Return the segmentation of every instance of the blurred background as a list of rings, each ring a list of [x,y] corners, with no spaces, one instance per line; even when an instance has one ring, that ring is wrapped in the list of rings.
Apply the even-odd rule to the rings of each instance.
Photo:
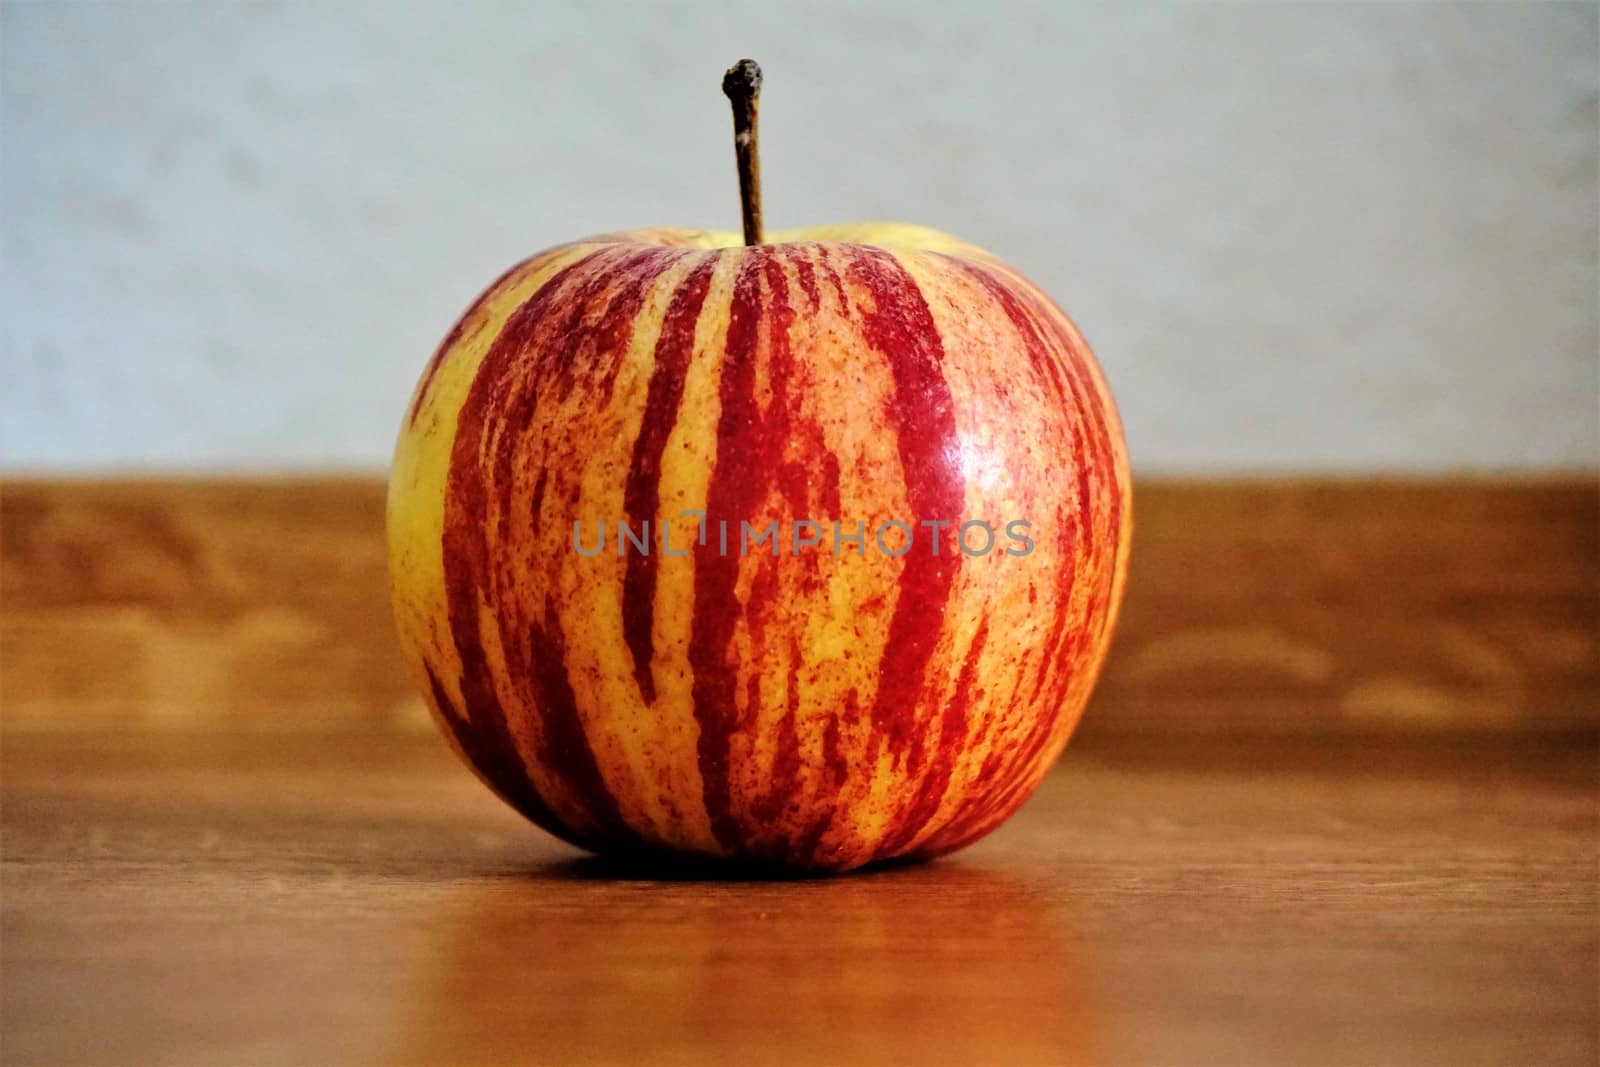
[[[746,54],[766,67],[762,140],[769,227],[872,218],[907,220],[950,230],[1015,262],[1066,306],[1098,350],[1121,405],[1140,474],[1385,473],[1592,471],[1600,464],[1597,159],[1600,22],[1593,4],[862,5],[343,3],[5,4],[0,74],[5,388],[0,394],[0,455],[8,472],[262,472],[382,469],[419,370],[457,312],[506,265],[536,249],[588,233],[654,224],[738,228],[736,187],[721,70]]]

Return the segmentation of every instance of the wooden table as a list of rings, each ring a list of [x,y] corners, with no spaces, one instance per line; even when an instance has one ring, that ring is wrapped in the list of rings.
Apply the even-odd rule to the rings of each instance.
[[[1600,1064],[1600,488],[1595,479],[1139,483],[1133,578],[1111,657],[1079,739],[1036,799],[999,834],[946,861],[814,882],[715,882],[587,860],[523,823],[457,765],[434,731],[397,652],[386,599],[382,478],[0,482],[0,1063],[13,1064],[777,1063]]]
[[[1593,741],[1123,741],[1077,746],[1023,814],[989,840],[947,861],[809,882],[717,882],[605,865],[545,837],[498,804],[432,736],[82,732],[4,736],[3,1061],[13,1064],[905,1063],[1594,1064],[1600,1056],[1597,752]]]

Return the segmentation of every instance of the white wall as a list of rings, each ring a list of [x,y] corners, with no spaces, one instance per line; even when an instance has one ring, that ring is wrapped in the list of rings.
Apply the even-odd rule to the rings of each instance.
[[[1246,6],[792,5],[331,3],[266,6],[210,4],[6,4],[1,37],[5,384],[0,396],[0,454],[7,468],[311,468],[383,465],[417,371],[465,301],[516,256],[585,233],[647,224],[738,225],[722,68],[747,53],[767,68],[762,137],[769,226],[884,216],[948,228],[1013,260],[1067,306],[1098,349],[1120,399],[1140,471],[1427,470],[1600,465],[1597,293],[1597,8],[1591,4]]]

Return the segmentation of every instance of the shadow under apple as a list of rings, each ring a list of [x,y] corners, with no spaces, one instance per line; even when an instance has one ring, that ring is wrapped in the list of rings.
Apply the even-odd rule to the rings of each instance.
[[[644,865],[588,857],[564,860],[477,881],[445,900],[403,1016],[412,1021],[387,1058],[406,1063],[587,1062],[780,1063],[933,1062],[1084,1063],[1099,1061],[1093,976],[1082,939],[1075,938],[1065,892],[1005,873],[958,861],[873,868],[849,877],[776,881],[756,871],[678,863]]]

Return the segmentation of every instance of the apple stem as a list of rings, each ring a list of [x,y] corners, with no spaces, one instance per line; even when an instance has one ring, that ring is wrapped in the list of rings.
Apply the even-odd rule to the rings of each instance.
[[[732,105],[737,163],[742,211],[744,242],[748,247],[763,244],[757,126],[758,107],[762,76],[759,65],[753,60],[743,59],[727,70],[723,79],[722,88]]]

